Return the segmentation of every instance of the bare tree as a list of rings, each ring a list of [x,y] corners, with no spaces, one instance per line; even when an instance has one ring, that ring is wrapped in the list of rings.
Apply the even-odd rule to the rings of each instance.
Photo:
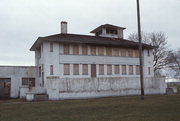
[[[167,59],[168,63],[167,68],[168,68],[174,71],[175,73],[175,75],[173,76],[178,77],[180,78],[180,48],[176,51],[170,51],[168,54]]]
[[[154,32],[150,33],[146,33],[142,32],[142,39],[143,43],[153,45],[151,46],[155,46],[155,48],[153,50],[153,57],[154,55],[153,61],[154,71],[157,72],[161,69],[165,67],[168,63],[166,59],[169,51],[168,52],[167,43],[167,39],[166,35],[162,32],[158,32],[156,33]],[[132,34],[131,33],[128,37],[129,40],[135,41],[137,42],[138,41],[138,37],[136,33]]]

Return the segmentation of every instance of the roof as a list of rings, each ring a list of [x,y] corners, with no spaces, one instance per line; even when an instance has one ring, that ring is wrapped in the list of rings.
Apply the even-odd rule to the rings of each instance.
[[[95,33],[102,29],[103,28],[115,28],[115,29],[119,28],[125,30],[123,29],[127,29],[126,28],[113,25],[109,24],[106,24],[102,25],[96,28],[89,33]]]
[[[53,35],[44,37],[39,37],[29,50],[34,51],[40,48],[41,43],[45,41],[55,42],[64,43],[69,43],[74,44],[76,43],[92,45],[97,45],[114,46],[121,47],[134,48],[138,48],[138,42],[134,42],[132,41],[119,38],[100,37],[98,36],[83,35],[73,34],[55,34],[57,35]],[[142,44],[143,48],[153,49],[154,47],[155,46],[148,45],[146,44]]]

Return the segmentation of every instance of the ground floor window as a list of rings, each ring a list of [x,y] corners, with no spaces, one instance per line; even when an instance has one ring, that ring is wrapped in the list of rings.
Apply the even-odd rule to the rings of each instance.
[[[35,78],[22,78],[22,85],[25,86],[30,86],[35,87]]]

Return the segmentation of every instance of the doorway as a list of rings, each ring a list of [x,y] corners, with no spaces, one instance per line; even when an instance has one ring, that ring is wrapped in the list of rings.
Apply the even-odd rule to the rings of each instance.
[[[11,82],[11,78],[0,78],[0,98],[10,98]]]
[[[96,65],[95,64],[91,64],[91,76],[92,78],[96,78]]]

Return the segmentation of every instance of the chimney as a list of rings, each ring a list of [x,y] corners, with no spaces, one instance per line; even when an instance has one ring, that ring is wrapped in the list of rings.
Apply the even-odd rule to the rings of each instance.
[[[63,34],[67,34],[67,22],[66,21],[62,21],[61,24],[61,33]]]

